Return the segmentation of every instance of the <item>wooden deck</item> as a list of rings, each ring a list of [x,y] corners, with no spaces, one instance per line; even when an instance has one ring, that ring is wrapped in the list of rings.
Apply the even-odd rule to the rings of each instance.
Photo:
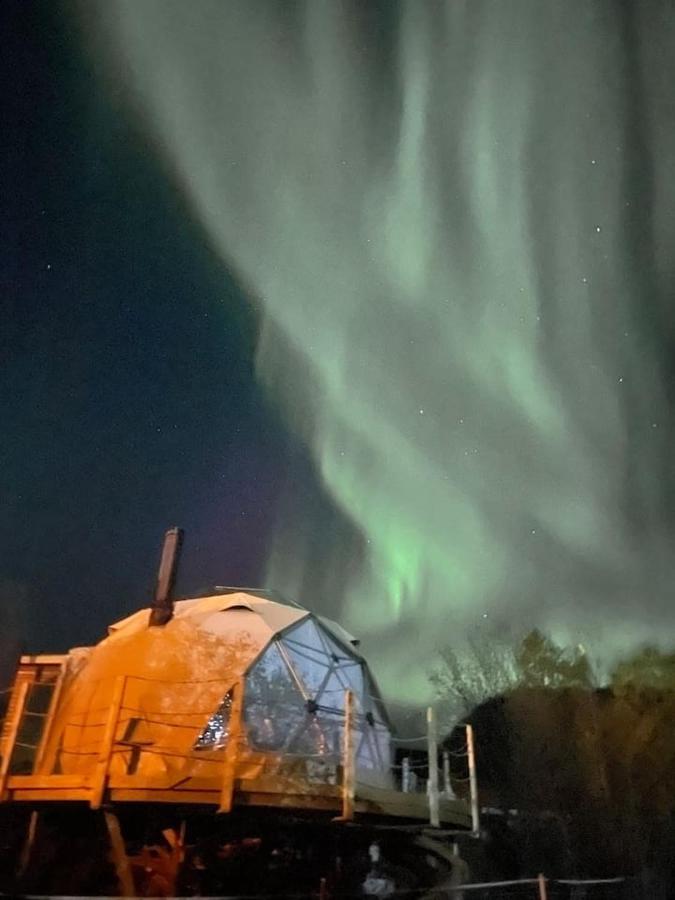
[[[339,785],[299,783],[298,779],[287,779],[271,776],[252,779],[234,778],[233,807],[264,807],[291,810],[314,811],[339,816],[342,809],[342,790]],[[218,778],[189,777],[173,783],[165,776],[154,778],[110,774],[107,781],[105,799],[107,803],[141,803],[194,804],[219,807],[223,784]],[[91,802],[96,780],[76,775],[11,775],[7,781],[5,802],[41,804],[46,803]],[[354,812],[356,817],[393,819],[403,823],[423,823],[429,819],[428,801],[425,794],[403,792],[375,787],[357,782],[355,788]],[[466,802],[440,797],[440,818],[442,826],[471,830],[471,815]]]

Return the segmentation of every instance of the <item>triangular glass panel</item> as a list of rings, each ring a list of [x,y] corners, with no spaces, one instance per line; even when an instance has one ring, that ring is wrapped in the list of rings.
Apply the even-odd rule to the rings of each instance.
[[[258,749],[277,750],[283,748],[289,732],[306,714],[305,703],[276,644],[272,643],[246,676],[244,699],[244,718],[249,743]]]
[[[217,749],[225,745],[229,736],[229,722],[232,704],[232,692],[230,691],[226,696],[217,711],[212,715],[207,724],[194,745],[194,749]]]
[[[388,729],[376,725],[372,733],[375,748],[380,766],[385,769],[390,767],[391,763],[391,736]]]
[[[249,685],[255,687],[258,683],[270,681],[279,678],[289,677],[288,668],[278,648],[276,641],[273,641],[250,669],[247,676],[247,690]]]
[[[305,755],[332,759],[338,763],[342,752],[342,735],[344,720],[343,715],[334,715],[323,710],[313,713],[308,713],[302,725],[291,736],[288,747],[289,752]]]
[[[333,711],[333,710],[342,714],[344,710],[345,695],[346,689],[344,685],[337,676],[334,670],[329,676],[321,692],[316,699],[319,705]]]
[[[330,752],[330,736],[317,716],[308,714],[301,728],[297,729],[288,748],[291,753],[313,756],[327,756]]]
[[[285,640],[291,640],[299,644],[303,645],[320,653],[324,653],[325,649],[320,636],[316,625],[310,618],[306,618],[301,623],[285,632],[283,636]]]
[[[371,739],[371,734],[369,730],[364,730],[357,746],[356,757],[357,765],[369,769],[373,769],[378,768],[373,751]]]
[[[378,690],[375,686],[368,672],[364,672],[364,679],[365,705],[368,710],[372,711],[376,721],[386,727],[387,721],[384,705]]]
[[[353,663],[357,662],[357,658],[348,649],[337,642],[326,630],[322,628],[321,633],[323,639],[327,650],[334,662],[339,663]]]
[[[361,665],[357,664],[355,665],[340,665],[335,668],[335,672],[341,682],[345,688],[349,688],[353,690],[360,700],[363,695],[363,677]]]
[[[329,668],[327,664],[316,662],[298,652],[291,646],[286,644],[284,648],[287,654],[296,675],[302,683],[306,690],[307,694],[314,699],[326,680],[329,672]]]
[[[279,641],[286,647],[292,647],[296,652],[310,660],[320,664],[329,665],[331,662],[331,656],[324,650],[315,650],[288,638],[284,638]]]

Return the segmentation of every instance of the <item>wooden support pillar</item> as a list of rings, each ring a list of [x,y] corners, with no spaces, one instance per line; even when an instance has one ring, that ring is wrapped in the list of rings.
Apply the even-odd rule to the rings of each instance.
[[[112,696],[104,731],[101,742],[98,759],[93,778],[90,805],[92,809],[99,809],[103,802],[106,788],[111,757],[116,737],[117,726],[125,688],[126,676],[120,675],[115,678]]]
[[[174,897],[176,893],[176,887],[180,870],[185,858],[185,846],[186,822],[183,821],[178,831],[172,828],[164,829],[162,835],[170,847],[170,851],[167,858],[167,864],[158,875],[165,882],[168,887],[170,896]]]
[[[243,681],[238,681],[232,689],[232,700],[229,721],[229,730],[227,743],[225,749],[220,800],[218,813],[228,813],[232,811],[238,758],[242,732],[243,692]]]
[[[479,805],[477,781],[474,737],[473,726],[467,723],[466,728],[467,752],[468,760],[469,778],[472,824],[472,832],[475,837],[480,837],[480,809]]]
[[[14,687],[10,701],[7,719],[4,726],[2,744],[0,748],[1,755],[0,762],[0,802],[6,799],[7,783],[10,772],[10,765],[31,682],[27,680],[23,680]]]
[[[443,789],[443,795],[447,798],[454,799],[454,794],[452,789],[450,773],[450,756],[449,752],[446,748],[442,754]]]
[[[60,670],[49,705],[44,728],[41,737],[33,768],[33,773],[40,773],[45,759],[45,753],[54,724],[56,710],[57,710],[64,684],[66,672],[66,664],[62,663]]]
[[[354,731],[354,692],[348,689],[345,693],[344,705],[345,713],[344,730],[343,763],[342,806],[342,821],[352,821],[354,817],[355,785],[356,777]]]
[[[109,810],[105,810],[104,815],[111,846],[113,863],[114,863],[119,884],[121,897],[135,897],[136,894],[131,867],[126,852],[126,847],[117,815]]]
[[[411,776],[410,757],[404,757],[402,761],[402,792],[407,793],[411,791]]]
[[[17,866],[16,874],[18,879],[22,878],[29,866],[36,838],[39,821],[39,814],[37,810],[32,810],[30,816],[26,837],[23,843]]]
[[[429,776],[428,781],[429,818],[431,827],[440,827],[438,761],[438,744],[436,719],[433,707],[427,707],[427,717],[428,769]]]

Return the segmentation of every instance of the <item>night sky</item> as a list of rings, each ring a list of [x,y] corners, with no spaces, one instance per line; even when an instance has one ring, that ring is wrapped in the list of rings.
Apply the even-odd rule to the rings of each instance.
[[[0,510],[0,577],[4,618],[33,650],[57,650],[96,639],[108,623],[149,599],[163,530],[176,523],[188,531],[178,591],[193,592],[215,583],[266,585],[336,618],[365,639],[387,691],[418,697],[435,647],[471,635],[516,635],[534,624],[607,658],[648,639],[668,643],[675,620],[673,421],[675,186],[675,9],[667,2],[332,2],[93,0],[87,3],[8,2],[3,5],[4,81],[9,108],[0,138],[3,189]]]
[[[158,166],[149,147],[98,80],[86,53],[72,4],[19,2],[3,4],[3,61],[11,127],[2,130],[3,234],[2,246],[1,415],[4,436],[0,458],[0,578],[3,628],[10,624],[31,650],[55,651],[97,639],[109,623],[150,599],[164,529],[177,522],[188,532],[178,591],[194,592],[214,584],[261,585],[278,496],[298,476],[308,503],[320,512],[326,504],[299,443],[291,439],[255,381],[252,362],[259,316],[226,268],[210,250],[199,224],[191,222],[181,198]],[[331,509],[319,513],[330,523]]]

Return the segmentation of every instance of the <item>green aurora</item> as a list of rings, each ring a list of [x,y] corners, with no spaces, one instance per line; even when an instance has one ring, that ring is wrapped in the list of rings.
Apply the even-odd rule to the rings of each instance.
[[[305,439],[328,492],[361,536],[362,550],[349,566],[327,533],[321,554],[308,551],[307,536],[322,524],[304,521],[291,490],[269,562],[268,585],[336,617],[361,637],[387,692],[418,701],[429,689],[426,676],[435,648],[479,628],[486,636],[516,634],[535,623],[564,641],[588,641],[606,656],[658,635],[672,625],[672,484],[665,344],[673,319],[665,298],[673,270],[675,141],[672,112],[675,95],[675,19],[669,5],[540,0],[371,3],[322,0],[282,4],[257,0],[109,0],[84,6],[93,45],[105,55],[110,80],[122,86],[154,153],[157,149],[216,251],[263,307],[256,364],[259,377],[296,431]],[[327,573],[331,597],[307,596],[307,569]]]

